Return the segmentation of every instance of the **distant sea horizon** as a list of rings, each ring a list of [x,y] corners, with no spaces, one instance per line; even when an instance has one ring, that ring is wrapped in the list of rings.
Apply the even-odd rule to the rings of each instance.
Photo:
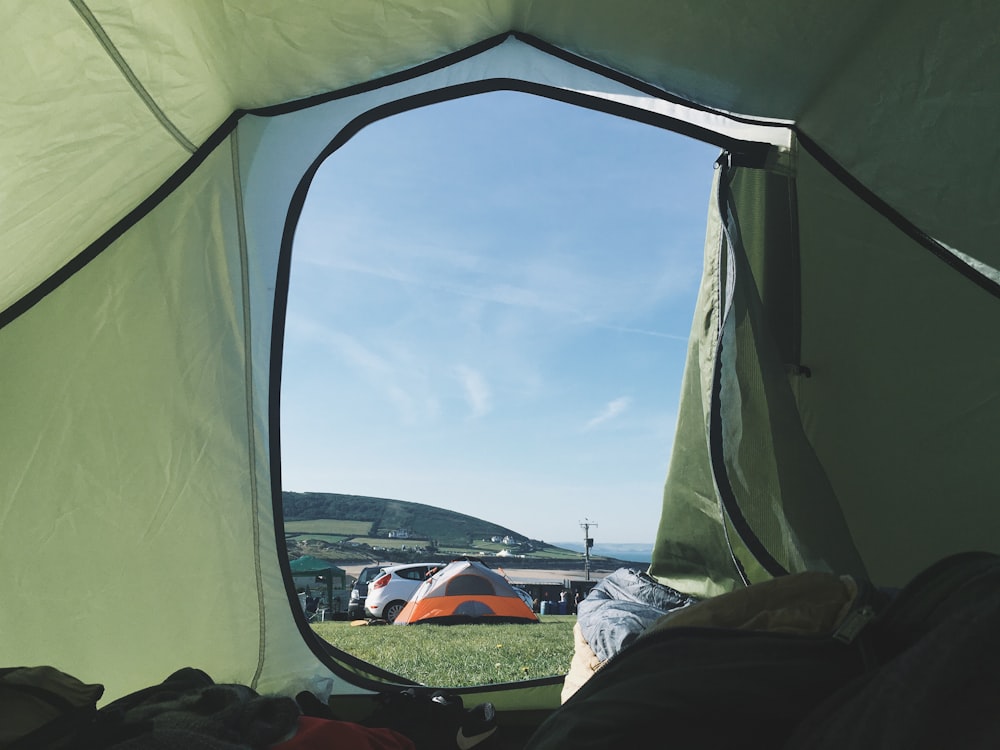
[[[611,557],[620,560],[632,562],[650,563],[654,544],[620,543],[595,543],[591,550],[591,556]],[[584,546],[582,541],[562,541],[550,543],[556,546],[578,552],[584,553]]]

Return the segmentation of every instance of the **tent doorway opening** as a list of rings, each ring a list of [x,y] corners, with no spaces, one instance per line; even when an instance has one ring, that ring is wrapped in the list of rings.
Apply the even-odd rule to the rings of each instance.
[[[285,493],[325,493],[397,500],[454,511],[514,532],[514,544],[468,537],[466,550],[416,530],[356,518],[291,520],[286,506],[286,537],[290,553],[329,555],[341,567],[381,561],[410,562],[419,549],[441,557],[480,552],[479,541],[507,554],[509,577],[549,545],[571,551],[565,567],[583,570],[581,521],[590,519],[595,554],[641,561],[653,545],[675,424],[685,353],[702,267],[704,232],[717,148],[644,124],[522,93],[495,92],[423,107],[366,126],[319,167],[295,233],[285,326],[281,402],[282,485]]]

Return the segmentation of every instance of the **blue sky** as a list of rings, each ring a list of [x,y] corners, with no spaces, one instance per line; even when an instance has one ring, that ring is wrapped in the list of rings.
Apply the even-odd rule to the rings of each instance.
[[[428,107],[370,125],[326,161],[314,181],[296,234],[285,337],[281,428],[283,488],[294,491],[338,492],[410,500],[468,513],[549,543],[582,538],[585,518],[598,542],[652,544],[658,523],[687,341],[702,264],[704,231],[716,148],[665,131],[524,94],[493,93]]]

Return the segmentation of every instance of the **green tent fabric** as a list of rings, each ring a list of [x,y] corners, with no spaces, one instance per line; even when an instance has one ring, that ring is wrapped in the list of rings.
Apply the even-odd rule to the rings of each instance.
[[[415,107],[501,89],[546,96],[679,132],[719,146],[715,188],[707,202],[704,282],[693,322],[676,437],[665,475],[662,518],[650,573],[681,591],[708,596],[787,572],[811,569],[865,573],[881,584],[898,584],[939,556],[965,549],[997,550],[994,469],[1000,413],[1000,261],[997,164],[1000,126],[1000,5],[928,2],[679,0],[387,0],[377,3],[48,0],[4,6],[0,99],[0,568],[0,664],[52,664],[86,682],[104,683],[108,701],[188,666],[265,691],[365,693],[387,676],[343,657],[316,639],[297,610],[281,525],[279,399],[284,308],[295,223],[318,164],[369,122]],[[559,705],[559,678],[478,691],[502,712]],[[38,601],[41,584],[58,579],[70,626]]]

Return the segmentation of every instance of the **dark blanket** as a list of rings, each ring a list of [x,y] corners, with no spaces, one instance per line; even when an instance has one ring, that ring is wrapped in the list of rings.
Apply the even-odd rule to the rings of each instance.
[[[838,691],[801,722],[785,750],[910,750],[950,748],[977,750],[1000,749],[1000,562],[976,555],[954,557],[956,579],[944,581],[948,589],[940,595],[930,590],[925,596],[918,585],[905,592],[894,608],[901,612],[889,611],[876,643],[883,665]],[[937,583],[931,576],[927,588]]]
[[[247,686],[236,684],[216,684],[200,670],[186,669],[168,677],[164,682],[125,697],[101,709],[102,720],[88,741],[89,748],[106,748],[112,750],[255,750],[266,748],[287,738],[295,732],[301,711],[293,698],[278,696],[262,696]]]

